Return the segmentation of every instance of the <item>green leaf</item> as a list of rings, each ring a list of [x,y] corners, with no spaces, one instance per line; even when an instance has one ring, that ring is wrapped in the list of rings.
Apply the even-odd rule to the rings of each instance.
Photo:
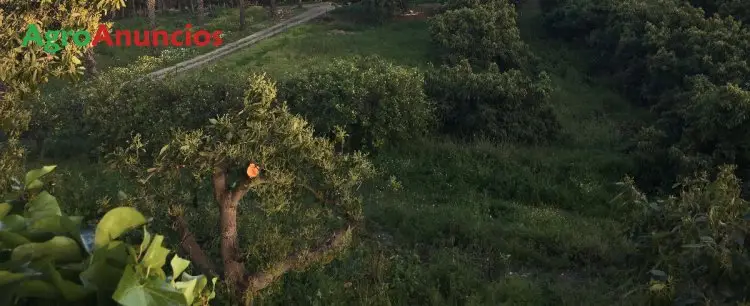
[[[26,278],[28,276],[27,275],[20,273],[13,273],[8,271],[4,271],[0,270],[0,286],[4,286],[13,283],[20,281]]]
[[[106,213],[97,226],[95,234],[95,248],[99,248],[107,244],[111,241],[120,237],[125,232],[142,225],[147,222],[144,216],[134,208],[130,207],[118,207]]]
[[[119,264],[121,269],[126,265],[135,262],[132,258],[131,254],[128,253],[128,245],[121,241],[113,241],[104,247],[95,250],[93,256],[93,261],[107,261],[113,264]]]
[[[171,266],[173,271],[173,276],[172,274],[173,281],[177,280],[177,279],[186,269],[189,265],[190,261],[182,258],[177,255],[175,255],[172,259],[170,263]]]
[[[186,273],[182,273],[182,283],[196,281],[194,291],[196,293],[201,293],[204,289],[208,283],[208,281],[206,277],[202,275],[194,276],[190,275]]]
[[[47,192],[46,191],[42,191],[27,204],[27,208],[26,217],[33,219],[49,216],[61,216],[62,214],[56,198]]]
[[[62,236],[56,236],[46,242],[38,243],[31,243],[18,246],[11,252],[11,259],[16,260],[46,258],[51,259],[59,263],[74,262],[83,260],[79,247],[76,241],[68,237]]]
[[[169,253],[169,250],[163,247],[162,244],[164,236],[160,235],[156,235],[151,243],[142,260],[142,264],[143,264],[150,269],[159,269],[166,264],[166,258]]]
[[[0,241],[4,247],[12,249],[16,248],[18,246],[31,243],[31,241],[19,234],[7,231],[0,231]]]
[[[105,260],[98,261],[95,261],[84,271],[80,275],[81,280],[85,288],[96,290],[113,292],[117,288],[118,283],[124,272],[122,268],[115,267]]]
[[[28,297],[48,299],[56,299],[60,297],[60,292],[53,285],[43,281],[39,280],[29,280],[22,283],[17,287],[16,291],[17,297]]]
[[[160,149],[159,156],[163,155],[167,150],[169,147],[169,145],[166,145],[164,146]]]
[[[86,290],[80,285],[67,280],[63,279],[62,275],[57,271],[54,265],[49,261],[44,272],[50,279],[54,286],[58,288],[62,294],[65,299],[69,301],[77,301],[82,299],[86,297],[91,291]]]
[[[39,169],[29,171],[26,175],[25,178],[25,184],[23,185],[27,186],[31,185],[33,181],[37,180],[40,178],[53,171],[56,167],[55,165],[51,165],[49,166],[45,166]]]
[[[19,215],[9,215],[2,219],[2,222],[0,222],[0,229],[7,231],[11,231],[15,232],[20,231],[26,228],[26,219]]]
[[[181,291],[183,295],[187,301],[187,305],[192,305],[193,301],[194,301],[196,296],[196,292],[200,295],[200,291],[195,291],[197,282],[198,284],[198,279],[194,279],[189,281],[181,282],[174,283],[175,288],[180,291]]]
[[[46,232],[59,234],[60,233],[67,233],[68,229],[63,225],[63,218],[68,218],[63,216],[46,216],[32,221],[28,228],[28,232]]]
[[[112,298],[122,306],[183,306],[188,304],[183,294],[175,289],[165,285],[163,281],[148,278],[137,270],[133,265],[129,265],[125,271]]]
[[[31,184],[26,185],[26,190],[34,190],[42,188],[44,185],[44,183],[40,180],[35,180],[30,183]]]
[[[144,234],[143,240],[140,245],[139,248],[139,254],[144,254],[144,253],[148,248],[152,240],[151,234],[147,231],[146,227],[144,226],[143,230]]]
[[[12,209],[12,205],[9,203],[0,203],[0,219],[4,218],[11,210]]]

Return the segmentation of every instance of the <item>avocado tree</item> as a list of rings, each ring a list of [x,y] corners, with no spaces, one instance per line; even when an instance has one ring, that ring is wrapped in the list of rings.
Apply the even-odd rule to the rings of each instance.
[[[243,102],[229,108],[223,113],[198,126],[182,126],[175,120],[176,126],[168,131],[144,128],[127,145],[116,150],[109,159],[113,168],[138,177],[141,187],[134,195],[145,210],[157,218],[171,219],[181,238],[181,248],[205,274],[222,274],[224,284],[230,288],[231,296],[248,303],[258,291],[268,286],[288,271],[301,269],[318,262],[331,260],[334,254],[348,244],[353,229],[359,224],[362,216],[361,200],[356,194],[357,187],[374,172],[371,165],[361,153],[345,154],[337,153],[330,139],[315,136],[311,127],[300,117],[289,112],[285,104],[277,102],[275,84],[262,75],[252,75]],[[273,235],[273,243],[282,243],[285,253],[276,252],[275,256],[263,257],[253,245],[265,243]],[[197,205],[202,194],[211,194],[209,207]],[[221,259],[219,263],[213,261],[216,248]],[[252,228],[263,222],[262,216],[269,216],[262,227]],[[211,247],[212,236],[220,240]],[[277,230],[263,231],[272,226]],[[211,191],[202,193],[203,187]]]
[[[39,1],[15,0],[0,1],[0,190],[6,190],[10,185],[10,177],[21,173],[22,166],[23,149],[19,142],[20,135],[27,130],[30,119],[29,108],[21,104],[25,96],[34,93],[40,84],[47,82],[50,77],[77,76],[83,72],[82,58],[88,47],[80,47],[68,42],[61,52],[51,55],[43,51],[43,46],[32,44],[26,47],[22,46],[22,39],[29,25],[34,24],[40,29],[66,29],[87,30],[92,34],[99,24],[104,13],[121,8],[125,3],[121,0],[80,0],[58,1],[45,0]]]

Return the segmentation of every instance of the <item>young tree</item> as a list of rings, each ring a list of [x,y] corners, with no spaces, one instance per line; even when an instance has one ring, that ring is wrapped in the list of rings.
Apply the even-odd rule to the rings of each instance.
[[[238,0],[239,10],[239,28],[240,30],[244,30],[245,26],[245,5],[244,0]]]
[[[156,0],[147,0],[147,9],[150,26],[151,30],[156,28],[156,12],[155,14],[156,6]]]
[[[269,4],[270,16],[275,19],[277,16],[277,9],[276,0],[269,0]]]
[[[205,15],[205,11],[204,0],[197,0],[198,14],[198,24],[202,25],[204,20]]]
[[[16,0],[4,0],[0,7],[0,190],[8,189],[11,176],[21,174],[21,167],[24,151],[18,140],[22,133],[27,130],[30,118],[28,109],[21,103],[24,97],[35,92],[39,85],[48,81],[49,77],[78,76],[81,72],[81,58],[88,47],[79,47],[72,43],[67,44],[61,52],[51,55],[44,51],[42,46],[34,44],[24,47],[18,37],[24,37],[30,23],[34,24],[41,29],[56,28],[62,24],[69,28],[85,29],[91,32],[95,32],[104,13],[121,8],[121,0],[80,0],[60,2]]]
[[[229,286],[236,298],[249,303],[255,293],[271,284],[288,271],[302,269],[313,263],[331,260],[333,255],[348,244],[353,229],[360,223],[362,216],[361,200],[356,194],[357,187],[373,173],[373,168],[362,154],[337,154],[332,141],[314,136],[313,130],[300,116],[290,113],[285,105],[276,102],[276,86],[263,75],[251,76],[243,102],[228,109],[222,114],[196,127],[175,127],[171,131],[143,129],[145,134],[134,137],[128,147],[116,150],[111,161],[114,168],[140,178],[142,188],[136,197],[146,211],[158,218],[171,219],[182,238],[182,248],[205,274],[224,274],[222,283]],[[272,263],[261,265],[256,272],[248,272],[249,260],[257,260],[248,255],[246,244],[259,242],[239,234],[256,219],[248,219],[273,211],[285,213],[276,222],[287,223],[289,245],[309,245],[307,249],[276,257]],[[220,269],[208,254],[196,235],[215,235],[217,230],[220,235]],[[201,188],[203,181],[212,191],[213,207],[197,210],[188,204],[200,194],[188,192]],[[218,224],[203,221],[218,214]],[[160,139],[168,139],[162,148]],[[336,228],[330,235],[327,228]],[[193,233],[191,227],[200,229]]]

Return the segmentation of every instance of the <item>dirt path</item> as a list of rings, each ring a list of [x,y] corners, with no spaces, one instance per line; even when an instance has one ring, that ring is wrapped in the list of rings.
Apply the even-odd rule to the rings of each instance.
[[[234,52],[254,44],[266,38],[271,37],[288,29],[316,18],[327,13],[335,8],[331,3],[325,2],[306,5],[307,11],[280,23],[250,35],[239,40],[225,45],[217,49],[182,62],[169,67],[158,70],[147,75],[147,77],[158,78],[162,78],[168,75],[182,72],[199,67],[211,62],[222,58]]]

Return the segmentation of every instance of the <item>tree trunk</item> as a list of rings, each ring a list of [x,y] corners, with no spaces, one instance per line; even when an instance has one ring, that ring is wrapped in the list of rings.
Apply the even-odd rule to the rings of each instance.
[[[316,262],[333,260],[333,252],[339,251],[348,245],[353,228],[351,224],[333,233],[324,243],[312,248],[291,254],[279,261],[274,263],[267,269],[253,273],[247,273],[244,262],[240,254],[237,218],[238,207],[241,200],[253,187],[266,183],[265,179],[259,177],[246,180],[230,191],[227,184],[227,171],[225,167],[217,166],[212,176],[212,183],[214,191],[214,198],[220,208],[220,223],[221,241],[220,245],[221,261],[223,268],[223,283],[232,289],[234,297],[241,301],[246,305],[251,305],[253,296],[259,291],[270,285],[290,270],[300,270]],[[218,271],[209,258],[197,242],[188,227],[188,223],[181,214],[173,214],[174,226],[180,235],[181,239],[180,243],[182,248],[203,274],[214,275]],[[308,187],[302,186],[310,191],[321,201],[328,202],[318,193]]]
[[[277,14],[276,15],[277,11],[276,2],[275,0],[269,0],[270,8],[270,14],[271,18],[275,19]]]
[[[131,4],[130,5],[132,9],[132,17],[138,16],[137,9],[138,11],[136,0],[130,0]]]
[[[86,74],[90,75],[91,76],[95,76],[98,74],[97,63],[95,58],[93,49],[90,48],[85,52],[84,57],[84,65],[86,70]]]
[[[240,30],[244,30],[245,26],[245,0],[238,0],[239,6],[239,28]]]
[[[156,5],[156,0],[147,0],[147,6],[148,18],[150,23],[150,27],[152,30],[156,28],[156,11],[155,13]]]
[[[150,24],[150,29],[154,30],[155,28],[156,30],[156,16],[155,11],[156,5],[155,0],[147,0],[147,8],[148,16]],[[152,54],[157,54],[156,43],[157,42],[153,41],[154,46],[152,50]]]
[[[198,12],[198,19],[197,17],[198,23],[199,25],[203,25],[203,22],[205,14],[204,0],[197,0]]]

